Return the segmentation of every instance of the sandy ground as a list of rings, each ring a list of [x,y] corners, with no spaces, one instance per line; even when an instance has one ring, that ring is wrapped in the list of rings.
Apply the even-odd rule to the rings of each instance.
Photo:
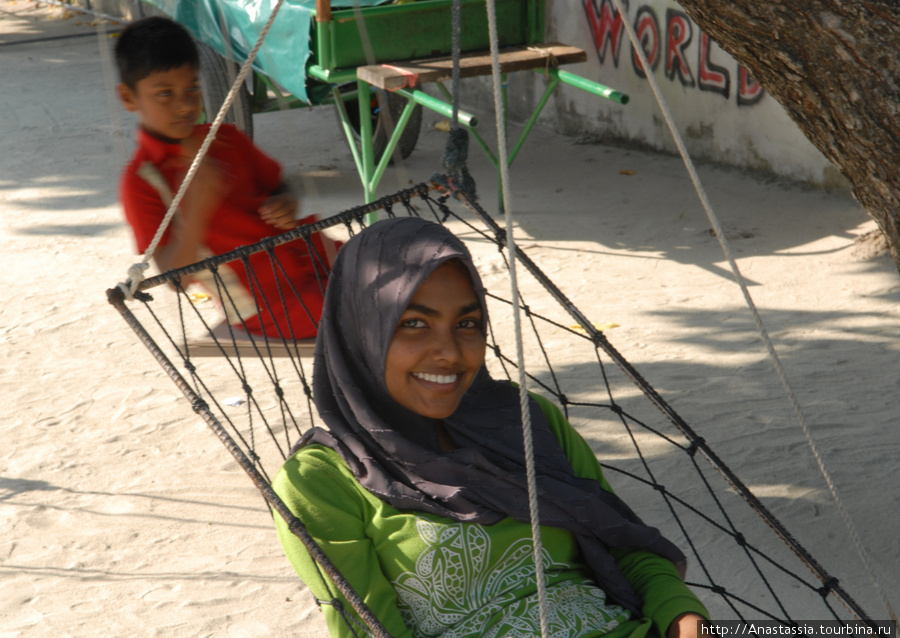
[[[38,9],[30,2],[4,0],[0,10],[0,201],[3,266],[0,270],[0,370],[4,408],[0,423],[0,636],[322,636],[319,615],[282,554],[260,496],[106,301],[105,290],[125,278],[134,248],[116,202],[116,177],[132,146],[132,121],[112,100],[113,77],[108,62],[109,38],[84,18],[61,19],[59,10]],[[537,130],[512,170],[513,206],[521,245],[594,321],[620,324],[609,337],[876,619],[888,616],[826,488],[678,158],[589,145]],[[875,226],[851,199],[713,166],[699,169],[820,448],[879,580],[894,606],[900,603],[900,539],[898,375],[900,278],[888,256],[871,254],[857,239]],[[257,142],[284,163],[287,173],[306,193],[304,209],[327,215],[361,203],[361,190],[330,110],[323,108],[256,117]],[[385,176],[382,194],[427,178],[437,169],[445,137],[428,118],[415,154]],[[471,165],[487,209],[496,201],[495,178],[475,149]]]

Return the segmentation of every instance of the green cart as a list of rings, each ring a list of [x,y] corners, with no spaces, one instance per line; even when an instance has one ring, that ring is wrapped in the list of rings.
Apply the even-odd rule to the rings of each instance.
[[[257,113],[331,103],[336,107],[358,170],[367,202],[372,201],[383,172],[396,154],[405,159],[414,150],[420,130],[422,106],[451,116],[450,92],[442,85],[452,71],[452,0],[333,0],[284,0],[258,53],[250,80],[241,87],[227,119],[252,134],[252,116]],[[237,75],[237,64],[245,61],[277,2],[266,0],[145,0],[189,29],[201,45],[207,113],[217,113]],[[564,64],[585,61],[586,55],[581,49],[543,41],[545,26],[544,0],[495,0],[502,71],[534,70],[547,74],[548,86],[509,158],[511,163],[555,86],[561,81],[626,104],[627,96],[558,68]],[[490,42],[485,0],[461,0],[461,77],[490,74]],[[497,157],[477,132],[477,118],[460,111],[459,122],[468,128],[496,166]],[[443,100],[421,90],[424,83],[433,83],[440,89]]]

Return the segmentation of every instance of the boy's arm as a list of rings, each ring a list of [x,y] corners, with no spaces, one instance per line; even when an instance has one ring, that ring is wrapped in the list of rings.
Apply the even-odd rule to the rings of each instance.
[[[253,172],[257,184],[261,193],[268,193],[268,197],[258,209],[261,218],[268,224],[282,231],[297,227],[297,214],[300,208],[299,199],[284,179],[281,165],[255,145],[253,141],[237,128],[232,126],[225,126],[220,131],[220,137],[227,139],[228,143],[239,149],[240,155]]]
[[[180,210],[172,222],[174,228],[167,242],[159,246],[154,253],[154,258],[161,271],[177,268],[196,262],[200,257],[200,247],[205,244],[205,239],[211,218],[219,207],[227,191],[227,182],[225,174],[218,166],[214,159],[204,157],[179,206]]]
[[[259,214],[265,222],[281,230],[289,230],[297,227],[297,213],[299,209],[299,200],[287,183],[283,182],[272,191],[269,197],[259,208]]]

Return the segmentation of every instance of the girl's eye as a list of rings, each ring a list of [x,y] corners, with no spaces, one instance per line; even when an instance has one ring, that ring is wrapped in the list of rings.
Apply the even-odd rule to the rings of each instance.
[[[481,323],[479,319],[471,318],[467,318],[459,321],[459,327],[466,329],[477,329],[481,327]]]
[[[401,322],[400,326],[406,328],[420,328],[425,327],[425,323],[422,319],[416,318],[411,318],[413,319],[408,319]]]

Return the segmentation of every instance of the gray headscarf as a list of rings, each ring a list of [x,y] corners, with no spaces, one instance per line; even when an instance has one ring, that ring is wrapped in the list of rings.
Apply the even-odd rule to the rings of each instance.
[[[455,258],[466,266],[488,324],[483,285],[464,244],[441,225],[411,217],[382,220],[349,240],[340,250],[328,283],[315,353],[313,383],[314,401],[329,430],[311,429],[298,445],[323,444],[338,451],[362,486],[397,509],[428,512],[458,521],[469,521],[489,525],[509,516],[524,523],[530,520],[518,390],[511,383],[493,380],[483,367],[454,414],[443,423],[458,449],[449,452],[440,450],[433,421],[408,410],[389,397],[384,378],[386,356],[398,321],[419,287],[440,264]],[[641,603],[606,548],[626,547],[654,552],[678,564],[685,556],[655,529],[645,526],[624,502],[594,481],[576,477],[537,403],[530,401],[541,523],[569,530],[576,536],[584,559],[598,585],[617,603],[639,614]]]

